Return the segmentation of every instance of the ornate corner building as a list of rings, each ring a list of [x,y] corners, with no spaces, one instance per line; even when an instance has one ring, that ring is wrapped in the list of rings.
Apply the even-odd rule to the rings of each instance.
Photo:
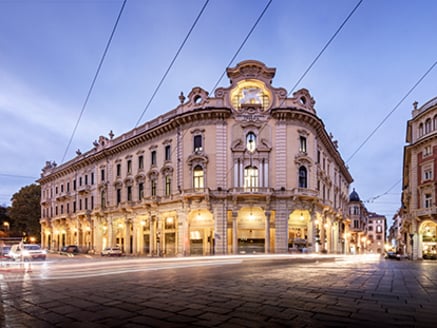
[[[286,89],[271,86],[276,70],[254,60],[248,60],[226,70],[231,85],[216,90],[213,97],[200,87],[193,88],[186,98],[181,92],[179,105],[174,109],[118,137],[101,137],[94,142],[94,147],[59,166],[48,161],[41,174],[41,238],[43,247],[58,249],[65,245],[72,244],[99,252],[105,247],[118,245],[128,254],[160,255],[200,255],[219,254],[309,252],[348,253],[349,248],[345,239],[350,227],[348,216],[348,189],[353,180],[337,148],[337,142],[326,132],[323,122],[316,114],[313,98],[305,88],[288,97]]]
[[[412,114],[412,118],[407,123],[406,140],[407,144],[404,148],[403,177],[402,206],[400,213],[402,219],[399,225],[399,235],[398,246],[402,252],[416,259],[437,258],[437,241],[436,237],[437,223],[437,208],[436,204],[437,186],[437,98],[433,98],[418,109],[416,101]]]

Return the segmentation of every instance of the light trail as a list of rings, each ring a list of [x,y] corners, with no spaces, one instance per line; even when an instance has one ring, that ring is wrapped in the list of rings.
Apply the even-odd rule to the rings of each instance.
[[[125,261],[118,263],[115,267],[113,261],[106,261],[102,267],[102,262],[98,263],[92,263],[92,267],[86,267],[88,264],[71,264],[67,265],[63,264],[37,266],[31,266],[27,263],[20,263],[20,267],[9,267],[2,276],[7,283],[14,282],[50,280],[89,278],[137,272],[143,272],[165,270],[185,268],[213,266],[219,266],[240,264],[243,260],[235,259],[227,259],[229,260],[202,261],[179,263],[162,263],[164,262],[150,264],[143,261],[140,263],[129,263]]]

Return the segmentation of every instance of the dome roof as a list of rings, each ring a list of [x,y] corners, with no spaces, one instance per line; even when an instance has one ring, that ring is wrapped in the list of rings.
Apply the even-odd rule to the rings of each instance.
[[[353,190],[349,197],[349,201],[358,201],[359,203],[360,199],[360,198],[358,194],[355,190],[354,188]]]

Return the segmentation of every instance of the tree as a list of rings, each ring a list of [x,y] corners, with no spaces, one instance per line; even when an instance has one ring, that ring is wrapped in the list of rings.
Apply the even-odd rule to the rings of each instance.
[[[38,241],[40,238],[40,209],[41,189],[39,185],[31,184],[31,185],[23,187],[16,193],[12,197],[12,204],[8,211],[8,215],[11,219],[11,232],[18,236],[29,237],[35,237]]]
[[[9,230],[9,226],[11,219],[8,217],[7,212],[7,207],[0,205],[0,238],[1,236],[5,236],[8,234]]]

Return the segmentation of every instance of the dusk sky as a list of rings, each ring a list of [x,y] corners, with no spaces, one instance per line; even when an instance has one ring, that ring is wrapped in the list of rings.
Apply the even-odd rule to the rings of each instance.
[[[77,148],[84,152],[91,149],[93,141],[112,130],[116,136],[133,129],[140,118],[143,123],[176,107],[179,103],[178,97],[181,91],[186,95],[197,85],[211,93],[225,69],[247,59],[258,60],[277,69],[273,85],[290,91],[357,4],[359,0],[273,0],[251,35],[233,62],[230,61],[269,2],[265,0],[210,0],[175,62],[143,117],[141,116],[159,83],[204,5],[206,0],[128,0],[88,102],[64,161],[74,158]],[[354,187],[369,210],[384,215],[390,220],[400,206],[403,153],[407,120],[411,119],[412,103],[417,100],[420,106],[437,96],[437,68],[432,69],[411,94],[395,109],[397,105],[437,60],[437,1],[377,0],[364,0],[297,87],[307,88],[316,101],[315,107],[327,130],[338,142],[340,152],[354,179],[350,192]],[[11,196],[23,186],[34,183],[46,161],[61,163],[93,79],[123,2],[118,0],[0,0],[0,205],[10,205]],[[360,146],[391,111],[390,116],[361,149]],[[218,85],[226,88],[230,83],[225,75]]]

